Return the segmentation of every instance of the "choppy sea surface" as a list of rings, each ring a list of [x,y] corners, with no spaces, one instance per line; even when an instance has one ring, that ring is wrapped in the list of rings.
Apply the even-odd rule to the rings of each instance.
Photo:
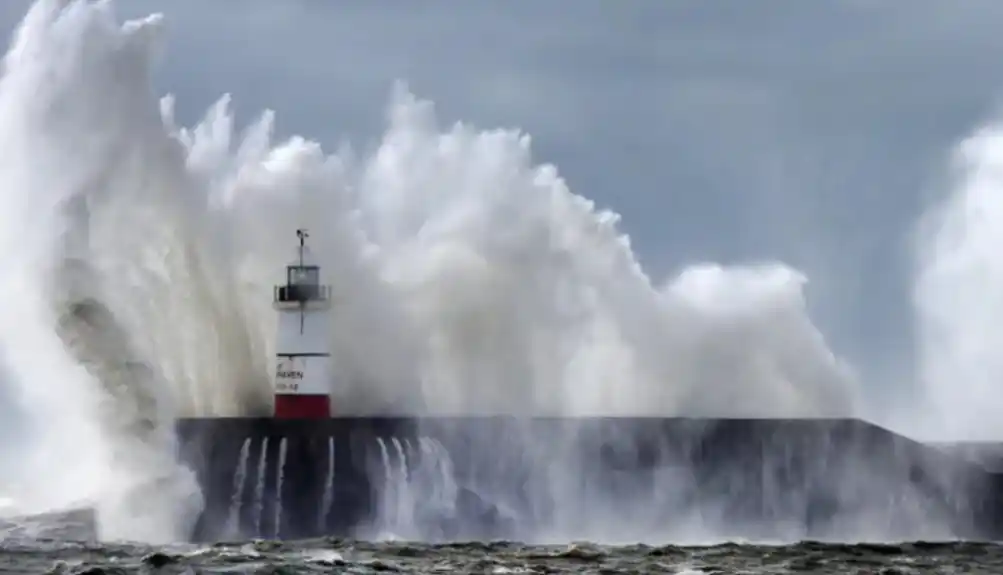
[[[252,541],[199,545],[154,546],[122,543],[100,543],[80,536],[92,531],[93,514],[83,511],[0,520],[0,573],[65,573],[69,574],[132,573],[480,573],[503,574],[530,573],[674,573],[707,574],[806,573],[829,574],[1003,573],[1003,545],[988,543],[944,542],[919,542],[896,544],[842,544],[807,542],[788,545],[726,544],[698,547],[634,545],[608,546],[585,542],[552,546],[529,545],[515,542],[429,544],[413,542],[365,542],[330,538],[295,541]]]
[[[698,547],[635,545],[608,546],[585,542],[545,546],[509,542],[432,544],[413,542],[367,542],[328,538],[297,541],[248,541],[201,545],[190,544],[163,546],[94,542],[94,514],[85,510],[0,519],[0,574],[33,573],[99,574],[104,573],[353,573],[454,573],[515,574],[604,573],[777,574],[791,573],[844,574],[1003,573],[1003,545],[992,543],[955,542],[917,542],[893,544],[846,544],[807,542],[785,545],[724,544]]]
[[[606,546],[584,543],[561,546],[533,546],[510,542],[437,544],[359,542],[329,539],[290,542],[259,541],[208,546],[160,547],[44,541],[5,541],[0,556],[0,573],[381,573],[649,573],[808,573],[829,574],[1003,573],[1003,549],[1000,545],[967,543],[911,543],[891,545],[858,544],[844,545],[809,542],[783,546],[768,546],[729,544],[705,547]]]

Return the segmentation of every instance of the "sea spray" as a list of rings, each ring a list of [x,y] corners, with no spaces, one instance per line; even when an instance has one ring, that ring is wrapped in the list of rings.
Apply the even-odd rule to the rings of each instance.
[[[36,480],[22,482],[22,497],[35,508],[71,505],[95,505],[99,510],[103,537],[174,541],[184,534],[194,510],[185,504],[198,494],[191,477],[173,460],[171,417],[159,408],[168,397],[157,373],[130,348],[131,339],[107,304],[104,286],[115,279],[103,277],[86,243],[93,227],[89,221],[89,204],[100,200],[119,167],[123,142],[115,137],[116,117],[99,120],[111,110],[125,112],[135,100],[126,94],[102,94],[100,86],[115,85],[118,75],[129,70],[127,54],[139,47],[147,36],[143,26],[131,25],[116,42],[107,7],[74,2],[61,10],[49,1],[34,5],[4,62],[4,74],[0,82],[0,123],[9,153],[0,162],[5,182],[2,257],[5,264],[4,333],[0,334],[21,400],[36,424],[34,457],[21,468],[23,474]]]
[[[163,485],[154,512],[143,512],[150,529],[105,529],[109,535],[137,533],[148,539],[175,538],[191,518],[190,477],[176,465],[164,434],[149,442],[123,441],[129,427],[108,427],[100,416],[108,400],[134,402],[137,416],[162,432],[174,417],[268,414],[275,314],[271,308],[272,287],[293,255],[293,230],[306,226],[334,290],[334,355],[338,369],[330,390],[338,413],[387,412],[810,416],[854,414],[855,383],[806,316],[803,277],[780,263],[725,267],[707,264],[683,270],[659,286],[640,268],[616,215],[573,193],[554,167],[533,159],[529,136],[514,130],[482,130],[464,123],[442,128],[432,105],[398,86],[388,108],[387,129],[373,154],[327,153],[316,143],[300,137],[275,142],[271,112],[239,133],[225,96],[191,129],[176,125],[171,98],[159,99],[149,88],[160,18],[118,25],[110,3],[40,1],[35,4],[15,38],[0,84],[0,175],[0,266],[7,281],[0,302],[0,342],[12,365],[11,377],[38,429],[37,451],[65,455],[47,462],[54,478],[85,462],[94,472],[71,487],[78,496],[107,497],[117,491],[152,493],[136,486]],[[87,197],[90,242],[87,261],[101,286],[87,296],[116,326],[87,337],[119,333],[133,357],[89,343],[86,360],[56,326],[67,300],[56,296],[68,202]],[[142,366],[120,382],[84,364]],[[66,486],[42,485],[40,495],[65,495]],[[122,396],[108,390],[141,387]]]
[[[976,132],[958,146],[944,195],[928,208],[916,231],[916,278],[914,295],[917,312],[918,372],[921,378],[920,402],[910,401],[910,405],[921,403],[910,420],[916,423],[916,433],[942,440],[1000,440],[1003,436],[1003,334],[1003,257],[1000,252],[1003,240],[1003,129],[998,122]]]

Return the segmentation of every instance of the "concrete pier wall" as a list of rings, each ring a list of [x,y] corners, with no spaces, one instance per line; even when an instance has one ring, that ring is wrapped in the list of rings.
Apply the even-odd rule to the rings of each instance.
[[[183,459],[196,470],[207,503],[191,539],[209,541],[254,537],[286,539],[326,535],[364,538],[388,536],[430,540],[510,539],[697,540],[703,537],[738,539],[1003,539],[1003,475],[992,472],[965,451],[925,445],[860,420],[767,420],[656,418],[550,418],[462,417],[451,418],[359,417],[324,420],[226,419],[189,419],[178,422]]]

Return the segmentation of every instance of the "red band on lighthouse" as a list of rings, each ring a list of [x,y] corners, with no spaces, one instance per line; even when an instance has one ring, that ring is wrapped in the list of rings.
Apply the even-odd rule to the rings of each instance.
[[[331,417],[330,404],[330,399],[328,395],[275,395],[275,402],[274,417],[278,419],[319,419]]]

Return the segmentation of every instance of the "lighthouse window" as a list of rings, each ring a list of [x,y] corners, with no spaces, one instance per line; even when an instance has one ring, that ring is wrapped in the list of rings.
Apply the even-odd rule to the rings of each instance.
[[[288,283],[291,285],[319,285],[319,269],[314,266],[307,266],[303,267],[297,266],[291,266],[288,270]]]

